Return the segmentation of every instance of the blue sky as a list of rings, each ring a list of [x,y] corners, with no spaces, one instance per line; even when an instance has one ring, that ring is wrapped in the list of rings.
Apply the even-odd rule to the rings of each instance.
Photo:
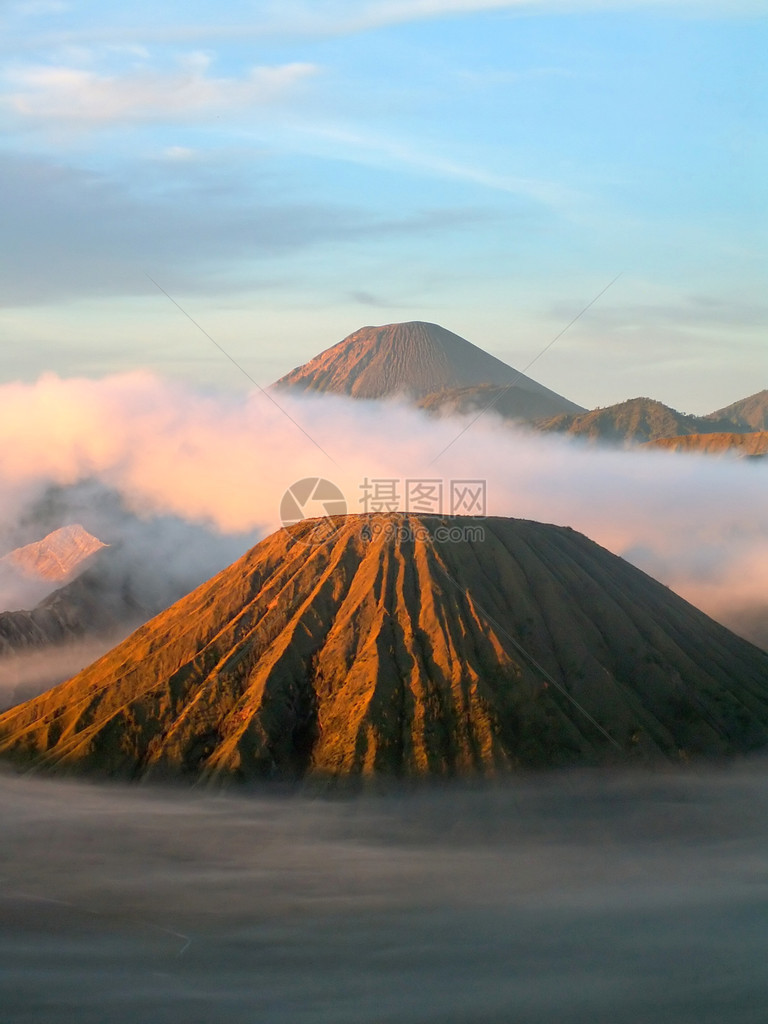
[[[93,376],[139,366],[229,389],[249,384],[148,279],[149,274],[263,385],[364,324],[420,319],[436,321],[522,368],[619,273],[621,278],[533,367],[530,375],[584,405],[595,406],[646,393],[687,411],[707,412],[768,385],[766,346],[766,20],[763,2],[505,2],[501,0],[403,0],[209,4],[0,2],[0,196],[3,230],[1,290],[4,347],[2,379],[32,379],[45,371]]]

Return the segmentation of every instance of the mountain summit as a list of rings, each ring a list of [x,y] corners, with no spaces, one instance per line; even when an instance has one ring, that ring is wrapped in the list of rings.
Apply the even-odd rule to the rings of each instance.
[[[704,419],[717,421],[725,419],[732,422],[736,430],[747,432],[764,431],[768,430],[768,389],[765,389],[710,414]]]
[[[15,549],[0,558],[0,612],[32,607],[48,595],[84,570],[96,553],[107,546],[79,524],[71,524],[55,530],[40,540]]]
[[[637,569],[570,529],[519,520],[379,514],[335,517],[324,540],[317,540],[318,520],[305,520],[262,541],[244,557],[146,625],[78,676],[0,716],[0,752],[26,765],[70,771],[88,770],[134,778],[179,773],[202,778],[486,774],[514,768],[746,751],[768,742],[768,655],[735,636]]]
[[[509,391],[521,393],[528,399],[527,406],[535,398],[536,416],[542,417],[584,411],[581,407],[560,396],[459,336],[435,324],[416,321],[373,327],[364,327],[281,378],[274,386],[302,392],[325,392],[348,395],[359,399],[379,399],[398,394],[419,398],[438,392],[477,385],[514,385]]]
[[[79,524],[71,524],[53,531],[41,540],[15,549],[0,559],[0,566],[11,566],[17,571],[29,576],[52,581],[58,584],[70,577],[94,552],[106,546],[97,538],[92,535]]]

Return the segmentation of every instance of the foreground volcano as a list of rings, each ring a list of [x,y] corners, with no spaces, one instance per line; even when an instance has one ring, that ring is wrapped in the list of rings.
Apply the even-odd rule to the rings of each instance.
[[[591,763],[607,759],[726,754],[758,748],[768,741],[768,655],[737,637],[641,572],[573,530],[526,521],[388,514],[305,521],[266,539],[227,569],[151,621],[74,679],[0,716],[0,751],[28,765],[138,777],[179,773],[215,777],[470,774],[527,766]]]

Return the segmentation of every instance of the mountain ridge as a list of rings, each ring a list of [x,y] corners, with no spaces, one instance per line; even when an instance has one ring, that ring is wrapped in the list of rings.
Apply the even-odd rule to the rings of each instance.
[[[277,380],[272,388],[297,394],[336,394],[372,401],[401,396],[433,416],[470,415],[489,410],[505,420],[548,433],[561,433],[588,441],[633,446],[668,438],[699,434],[755,432],[768,429],[768,389],[702,416],[686,414],[649,397],[638,397],[589,410],[547,388],[447,329],[424,320],[362,327]],[[708,452],[713,446],[701,445],[701,450]]]
[[[642,447],[651,450],[661,450],[712,455],[735,455],[741,458],[760,458],[768,454],[768,431],[754,431],[756,432],[734,433],[720,432],[658,438],[644,443]]]
[[[751,432],[768,430],[768,389],[764,389],[714,412],[702,418],[709,420],[725,419],[733,423],[737,432]]]
[[[537,423],[536,427],[543,432],[563,433],[579,439],[629,445],[692,434],[734,432],[734,424],[727,420],[710,417],[699,417],[682,413],[658,401],[645,397],[638,397],[606,407],[601,407],[582,413],[560,415]]]

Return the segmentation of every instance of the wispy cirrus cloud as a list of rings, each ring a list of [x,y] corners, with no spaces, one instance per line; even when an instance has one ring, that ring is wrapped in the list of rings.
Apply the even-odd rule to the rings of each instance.
[[[167,163],[179,162],[189,167],[189,177],[169,199],[162,196],[169,184],[161,173],[157,179],[156,194],[147,194],[113,178],[44,158],[0,154],[0,194],[2,198],[4,231],[15,243],[0,250],[0,305],[17,306],[87,296],[155,293],[143,271],[153,267],[171,288],[209,294],[258,287],[264,273],[273,286],[276,262],[320,245],[353,246],[372,240],[410,240],[469,229],[493,215],[488,211],[471,207],[433,208],[390,215],[339,202],[291,201],[274,188],[255,166],[251,168],[249,183],[217,176],[216,169],[199,168],[192,153],[165,153]],[[255,181],[260,185],[256,193],[248,186]]]
[[[411,22],[499,11],[520,11],[527,14],[572,14],[608,11],[646,10],[664,14],[682,13],[704,16],[717,15],[734,16],[765,13],[764,0],[656,0],[380,0],[362,5],[355,4],[353,0],[341,0],[332,6],[340,21],[343,15],[347,16],[349,25],[361,30]],[[307,12],[308,6],[301,3],[300,9]]]
[[[61,0],[16,0],[16,2],[7,4],[0,4],[0,8],[3,6],[7,6],[17,15],[21,17],[36,17],[54,14],[60,14],[70,9],[71,5]]]
[[[7,90],[2,100],[4,106],[22,118],[61,123],[95,124],[120,122],[187,121],[229,110],[275,102],[286,96],[299,84],[319,72],[319,66],[310,63],[294,62],[280,65],[251,67],[242,77],[218,76],[212,72],[210,56],[200,53],[184,55],[170,70],[158,70],[145,64],[115,75],[86,68],[59,64],[18,67],[6,73]]]
[[[524,197],[546,205],[560,206],[578,199],[576,191],[565,186],[556,181],[503,173],[447,154],[420,139],[397,138],[329,124],[306,126],[302,134],[309,150],[320,156],[325,152],[324,146],[332,147],[333,157],[370,166],[407,170],[429,177],[461,181],[490,190]]]
[[[662,11],[686,10],[704,13],[713,11],[726,12],[758,11],[765,8],[759,0],[734,0],[733,4],[722,0],[380,0],[363,7],[369,18],[388,22],[414,20],[454,14],[468,14],[487,11],[510,9],[523,9],[534,12],[576,12],[600,10],[655,9]]]
[[[410,23],[506,12],[528,15],[575,14],[599,12],[645,11],[662,15],[683,14],[690,17],[726,17],[761,16],[765,11],[764,0],[373,0],[367,3],[356,0],[324,0],[323,4],[309,0],[285,0],[279,5],[269,0],[256,0],[248,4],[234,3],[211,12],[207,3],[180,4],[172,1],[161,6],[139,0],[117,18],[107,13],[101,22],[81,21],[76,8],[50,0],[29,0],[7,6],[22,26],[27,26],[43,15],[60,14],[59,24],[35,35],[35,45],[57,46],[88,43],[180,43],[210,45],[216,41],[277,38],[324,38],[358,34]]]

